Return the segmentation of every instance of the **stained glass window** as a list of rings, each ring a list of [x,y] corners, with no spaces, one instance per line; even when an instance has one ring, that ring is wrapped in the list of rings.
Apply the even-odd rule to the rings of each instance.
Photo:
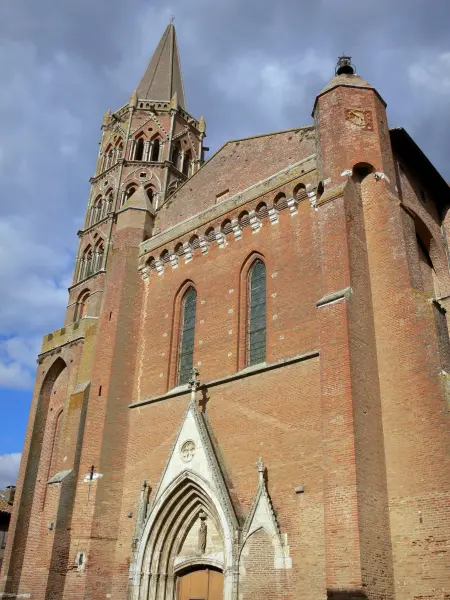
[[[266,269],[265,265],[261,260],[257,260],[252,267],[249,276],[249,284],[248,297],[249,301],[248,320],[248,365],[254,365],[260,363],[265,362],[266,358]]]
[[[197,293],[195,289],[191,287],[186,293],[183,299],[182,305],[181,324],[181,333],[179,351],[179,374],[178,381],[179,385],[188,383],[193,366],[195,328],[196,304]]]

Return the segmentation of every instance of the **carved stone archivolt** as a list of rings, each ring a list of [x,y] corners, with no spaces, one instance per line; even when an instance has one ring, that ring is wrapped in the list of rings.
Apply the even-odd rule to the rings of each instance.
[[[257,530],[264,529],[273,539],[273,545],[276,549],[274,568],[290,568],[289,550],[285,537],[281,535],[266,485],[262,460],[258,462],[259,482],[256,497],[244,526],[240,526],[203,416],[197,409],[195,398],[198,378],[193,378],[191,399],[172,451],[152,500],[148,504],[148,487],[144,481],[138,507],[132,561],[130,568],[130,600],[155,600],[161,598],[174,600],[176,593],[176,576],[179,571],[195,565],[212,566],[224,572],[224,600],[238,600],[239,561],[247,539]]]

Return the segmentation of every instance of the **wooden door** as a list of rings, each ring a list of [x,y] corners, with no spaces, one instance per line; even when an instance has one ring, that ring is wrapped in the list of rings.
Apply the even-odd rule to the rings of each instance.
[[[223,596],[223,573],[215,570],[205,568],[203,569],[196,569],[178,577],[177,584],[177,600],[222,600]]]

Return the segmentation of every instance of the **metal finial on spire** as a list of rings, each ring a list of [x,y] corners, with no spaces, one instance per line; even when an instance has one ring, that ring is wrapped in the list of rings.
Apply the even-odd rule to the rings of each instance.
[[[343,55],[338,58],[338,61],[335,72],[336,75],[340,75],[345,74],[352,75],[356,73],[356,69],[354,65],[353,65],[351,61],[351,57]]]
[[[175,17],[173,14],[170,19],[170,23],[173,23],[175,19]]]
[[[262,482],[264,481],[264,473],[265,467],[264,469],[264,464],[261,457],[259,457],[257,463],[257,467],[259,475],[259,481]]]

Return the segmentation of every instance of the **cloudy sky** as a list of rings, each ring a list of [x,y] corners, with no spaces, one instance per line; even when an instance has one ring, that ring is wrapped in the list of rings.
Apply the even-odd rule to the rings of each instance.
[[[314,95],[332,77],[337,56],[343,52],[351,54],[359,74],[376,86],[387,102],[390,126],[404,126],[446,178],[450,180],[450,49],[449,28],[450,6],[448,0],[293,0],[174,0],[165,3],[143,0],[1,0],[0,9],[0,259],[0,487],[15,479],[28,413],[41,335],[61,327],[77,242],[76,231],[80,228],[96,159],[102,115],[109,106],[114,110],[126,103],[171,16],[175,15],[188,109],[195,116],[205,115],[208,127],[207,144],[213,151],[228,139],[310,124]]]

